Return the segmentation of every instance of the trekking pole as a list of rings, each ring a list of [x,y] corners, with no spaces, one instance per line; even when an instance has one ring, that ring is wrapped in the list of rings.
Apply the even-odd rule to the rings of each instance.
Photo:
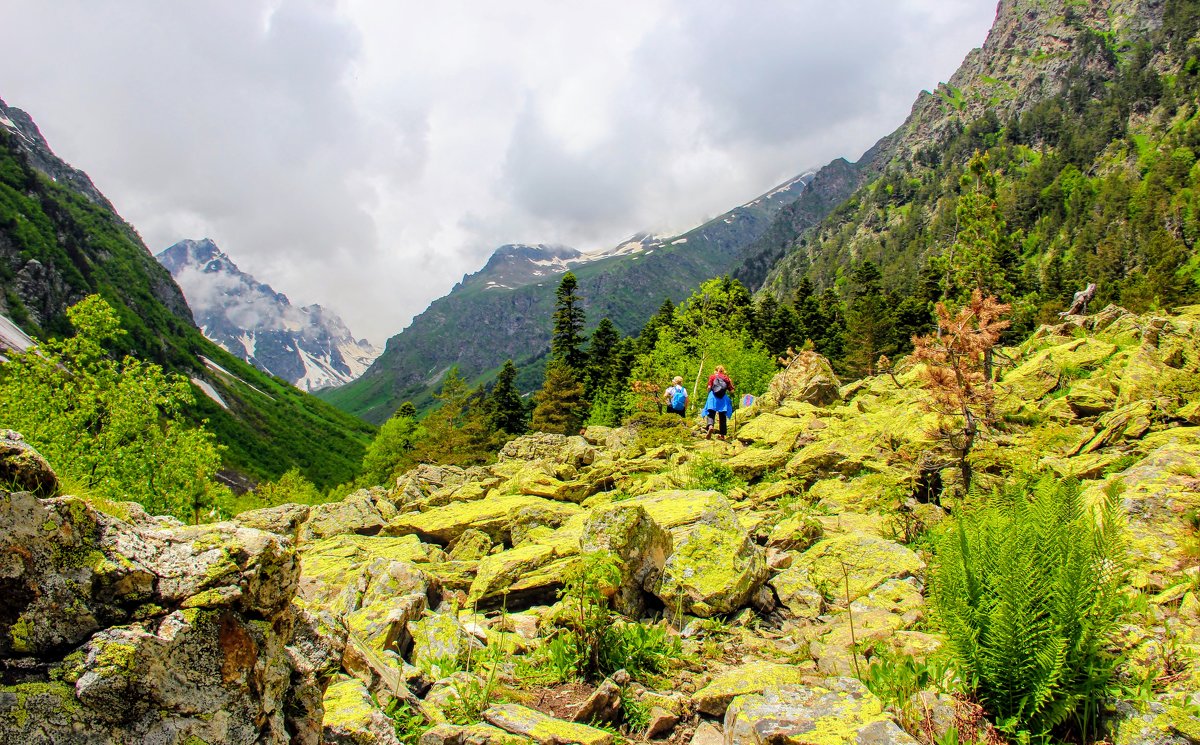
[[[701,357],[700,365],[692,391],[692,395],[691,399],[693,407],[694,407],[696,399],[696,393],[698,389],[698,385],[702,375],[703,365],[706,359],[706,353]]]

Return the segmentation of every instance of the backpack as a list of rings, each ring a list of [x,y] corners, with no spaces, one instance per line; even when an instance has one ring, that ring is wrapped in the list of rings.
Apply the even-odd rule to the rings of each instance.
[[[713,395],[718,398],[724,398],[728,389],[728,384],[723,377],[718,376],[714,379],[710,389]]]
[[[678,411],[683,410],[686,403],[687,395],[686,387],[681,386],[677,386],[671,400],[671,408]]]

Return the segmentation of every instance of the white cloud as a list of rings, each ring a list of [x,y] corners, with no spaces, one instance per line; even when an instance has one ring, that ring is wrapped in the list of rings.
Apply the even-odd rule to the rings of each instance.
[[[840,155],[853,159],[903,120],[917,92],[949,77],[968,49],[981,44],[995,12],[993,0],[859,0],[853,3],[773,0],[736,4],[711,0],[656,0],[566,3],[544,0],[421,3],[374,0],[216,0],[202,3],[62,0],[5,9],[6,43],[0,47],[0,97],[30,112],[60,156],[89,173],[156,252],[182,238],[211,237],[244,269],[302,304],[318,302],[340,312],[354,333],[380,343],[506,241],[562,243],[586,250],[613,245],[636,230],[680,231],[754,196],[782,180]]]

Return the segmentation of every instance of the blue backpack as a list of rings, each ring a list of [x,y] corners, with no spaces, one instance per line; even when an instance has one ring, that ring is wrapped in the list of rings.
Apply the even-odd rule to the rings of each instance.
[[[682,410],[686,404],[687,392],[683,386],[677,386],[671,400],[671,408],[675,410]]]

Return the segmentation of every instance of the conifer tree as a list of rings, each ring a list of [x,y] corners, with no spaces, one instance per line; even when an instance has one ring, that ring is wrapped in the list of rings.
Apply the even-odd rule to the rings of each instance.
[[[583,331],[585,322],[585,314],[580,304],[580,297],[576,294],[577,280],[573,273],[567,272],[563,276],[556,293],[556,309],[553,316],[553,328],[551,340],[551,360],[561,362],[581,380],[585,372],[586,355],[583,349],[584,341]]]
[[[964,492],[969,489],[972,477],[969,455],[977,438],[994,423],[994,393],[991,379],[986,370],[986,360],[1009,322],[1000,318],[1009,311],[1009,306],[998,302],[994,297],[985,297],[976,289],[969,302],[953,314],[943,303],[936,304],[939,334],[914,339],[914,359],[925,364],[923,371],[929,398],[926,406],[940,417],[936,435],[954,454],[961,473]]]
[[[946,298],[966,299],[976,287],[986,296],[1012,297],[1015,287],[1010,274],[1016,259],[1006,223],[997,203],[997,175],[990,169],[990,154],[975,152],[961,179],[961,193],[957,205],[958,231],[954,242],[944,259],[946,266]]]
[[[868,375],[874,375],[876,361],[880,356],[895,353],[892,343],[895,320],[893,305],[882,289],[882,276],[875,264],[868,260],[859,264],[851,274],[851,296],[846,309],[847,340],[850,344],[846,360],[855,371]]]
[[[542,388],[535,396],[535,406],[532,419],[532,429],[536,431],[560,434],[576,434],[585,418],[587,408],[584,396],[584,387],[565,363],[558,361],[551,361],[547,368],[545,381]]]
[[[585,383],[586,398],[593,400],[597,392],[606,389],[617,377],[619,360],[616,355],[621,338],[615,326],[608,318],[603,318],[592,333],[587,352],[587,365]]]
[[[669,298],[664,298],[663,302],[656,313],[647,322],[638,335],[636,341],[636,353],[640,355],[648,353],[654,346],[665,329],[673,328],[676,322],[676,307]]]
[[[492,428],[512,435],[518,435],[526,432],[526,410],[515,384],[518,370],[511,359],[505,362],[498,376],[490,397],[491,404],[490,421]]]

